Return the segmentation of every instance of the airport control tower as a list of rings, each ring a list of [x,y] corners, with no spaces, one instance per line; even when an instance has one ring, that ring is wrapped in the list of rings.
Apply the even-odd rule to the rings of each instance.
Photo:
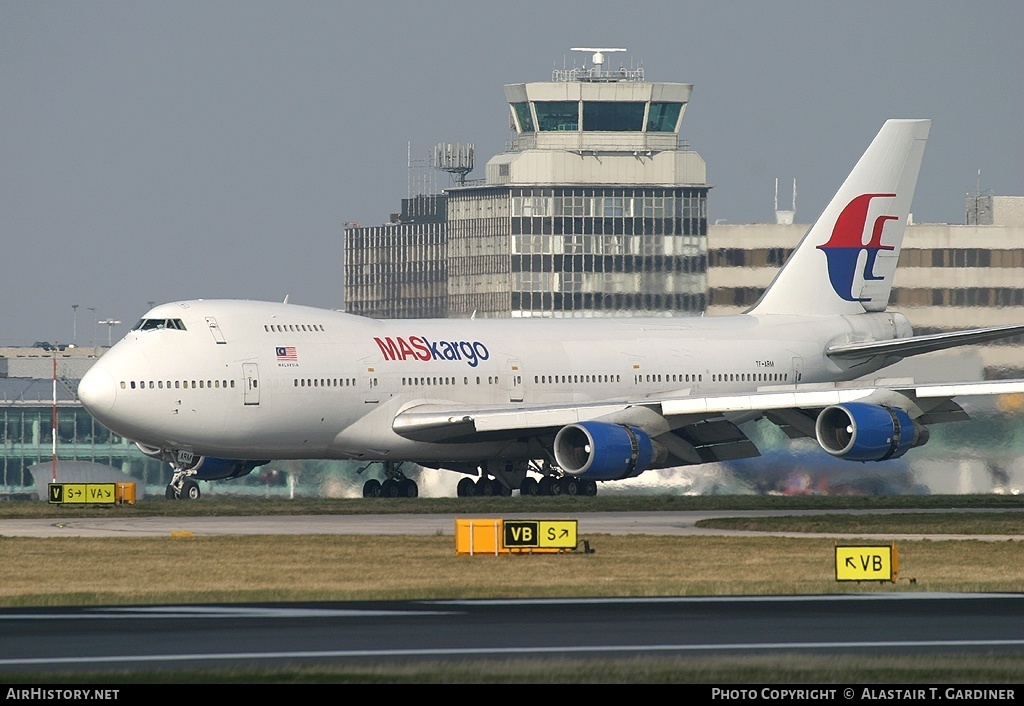
[[[646,82],[643,68],[608,67],[608,58],[626,50],[617,48],[576,48],[583,66],[553,70],[551,81],[505,85],[513,133],[508,150],[488,160],[483,183],[463,183],[444,189],[445,315],[453,317],[595,317],[625,315],[670,316],[702,313],[707,304],[707,185],[705,162],[679,138],[681,122],[692,91],[692,84]],[[366,229],[346,229],[346,257],[358,261],[362,254],[347,245],[371,233]],[[382,308],[370,302],[357,302],[348,310],[380,316]],[[346,261],[346,303],[350,293],[350,270]],[[394,223],[395,238],[406,224]]]

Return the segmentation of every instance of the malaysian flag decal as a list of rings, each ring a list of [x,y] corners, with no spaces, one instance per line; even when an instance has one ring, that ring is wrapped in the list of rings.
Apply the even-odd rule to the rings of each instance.
[[[297,362],[297,354],[295,346],[280,346],[276,348],[277,361],[290,362]]]

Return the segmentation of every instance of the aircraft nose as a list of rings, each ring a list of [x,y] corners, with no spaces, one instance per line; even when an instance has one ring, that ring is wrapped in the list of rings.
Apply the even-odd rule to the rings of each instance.
[[[98,366],[93,366],[81,379],[78,389],[78,397],[89,412],[95,414],[109,411],[113,406],[116,395],[116,385],[114,379],[107,370]]]

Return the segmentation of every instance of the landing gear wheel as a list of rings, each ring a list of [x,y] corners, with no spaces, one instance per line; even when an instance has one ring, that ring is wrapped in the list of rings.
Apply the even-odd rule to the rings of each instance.
[[[410,479],[406,478],[398,482],[398,497],[413,498],[418,497],[418,487],[416,483]]]
[[[520,486],[520,496],[536,496],[539,492],[539,486],[537,481],[531,477],[525,477]]]
[[[475,496],[481,496],[488,497],[496,495],[495,483],[496,482],[488,478],[481,478],[475,485]]]
[[[564,476],[558,480],[557,484],[561,489],[561,494],[569,496],[576,496],[579,492],[579,482],[575,477],[569,476]]]
[[[555,495],[553,488],[556,484],[551,476],[544,476],[538,483],[538,495],[546,496]]]
[[[399,486],[398,481],[389,478],[382,483],[381,490],[381,497],[395,498],[399,496]]]
[[[381,483],[376,479],[369,479],[364,483],[363,490],[363,498],[376,498],[381,496]]]
[[[589,479],[581,479],[579,482],[579,495],[592,497],[597,495],[597,482]]]
[[[182,499],[197,500],[201,497],[201,492],[198,484],[196,481],[189,479],[185,479],[182,484],[181,492],[179,497]]]
[[[179,496],[177,490],[170,484],[168,484],[165,491],[165,498],[169,500],[177,500]]]
[[[457,489],[457,497],[471,497],[475,495],[475,483],[471,478],[465,477],[458,482]]]

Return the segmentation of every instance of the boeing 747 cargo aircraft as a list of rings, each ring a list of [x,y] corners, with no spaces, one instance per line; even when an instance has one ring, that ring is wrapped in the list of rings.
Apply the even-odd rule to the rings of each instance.
[[[1024,391],[1024,381],[966,381],[960,384],[888,384],[865,377],[905,357],[1020,334],[1024,324],[915,337],[907,318],[886,308],[931,121],[889,119],[756,305],[742,315],[693,318],[377,320],[292,304],[233,300],[184,300],[155,307],[82,378],[79,398],[98,421],[174,467],[167,497],[198,498],[197,481],[240,477],[272,459],[335,459],[382,463],[383,478],[365,481],[364,495],[416,496],[418,486],[400,470],[403,462],[464,473],[458,494],[597,493],[597,483],[630,478],[652,469],[753,457],[760,453],[738,425],[763,417],[782,427],[790,437],[814,437],[826,453],[857,463],[895,459],[928,441],[928,425],[967,418],[954,397]]]

